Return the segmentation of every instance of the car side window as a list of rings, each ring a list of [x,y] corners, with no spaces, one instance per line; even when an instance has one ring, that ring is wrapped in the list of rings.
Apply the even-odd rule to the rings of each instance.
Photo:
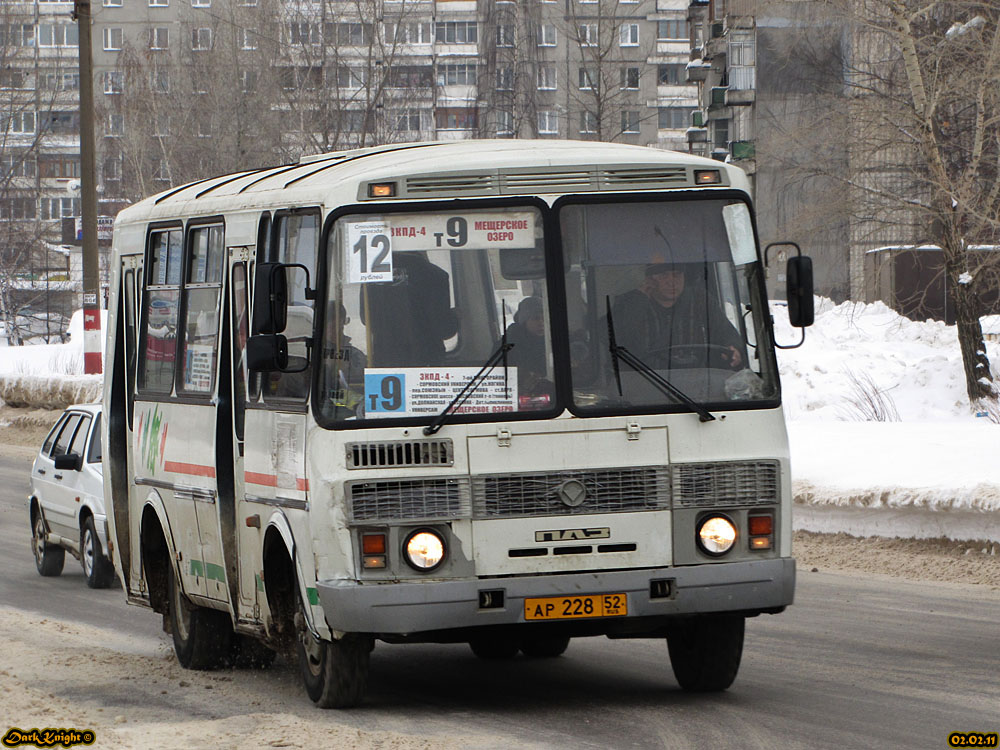
[[[69,453],[69,448],[82,415],[74,413],[69,415],[65,421],[63,427],[58,436],[52,449],[52,457]]]
[[[57,436],[69,416],[64,413],[50,431],[45,440],[41,449],[42,455],[48,456]]]
[[[89,416],[85,416],[80,423],[70,447],[69,453],[78,456],[83,457],[86,449],[91,419]]]
[[[95,416],[94,426],[90,442],[88,457],[87,459],[88,463],[100,463],[102,459],[101,422],[101,414],[99,413]]]

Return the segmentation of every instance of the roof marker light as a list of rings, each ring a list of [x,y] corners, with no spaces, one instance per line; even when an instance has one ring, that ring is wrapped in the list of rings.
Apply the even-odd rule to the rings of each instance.
[[[369,197],[376,198],[390,198],[396,196],[396,185],[393,181],[388,183],[373,183],[369,184],[368,193]]]
[[[721,184],[721,175],[719,170],[694,170],[694,180],[696,185]]]

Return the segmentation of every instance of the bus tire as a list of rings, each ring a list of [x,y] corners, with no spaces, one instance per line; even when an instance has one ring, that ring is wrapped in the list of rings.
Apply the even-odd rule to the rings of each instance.
[[[88,587],[96,589],[109,588],[115,579],[115,572],[112,564],[104,555],[92,516],[88,516],[81,531],[80,556]]]
[[[744,640],[745,618],[741,616],[726,616],[722,615],[695,619],[674,627],[667,636],[669,655],[675,677],[683,690],[689,692],[716,692],[725,690],[732,685],[740,666]]]
[[[65,558],[65,550],[61,547],[45,542],[46,532],[45,523],[41,513],[36,512],[32,530],[32,546],[37,572],[44,577],[50,577],[59,576],[63,570]]]
[[[326,641],[315,638],[304,625],[299,637],[298,649],[300,668],[307,694],[319,708],[348,708],[360,704],[364,698],[367,688],[371,647],[371,639],[357,634],[348,634],[336,641]]]
[[[521,645],[517,639],[504,636],[486,636],[470,640],[469,645],[474,654],[481,659],[492,660],[505,660],[515,658]]]
[[[174,574],[168,575],[169,615],[174,648],[178,661],[183,668],[195,670],[212,670],[224,665],[231,655],[233,630],[230,619],[225,613],[192,604],[183,594]]]
[[[531,658],[553,658],[561,656],[567,649],[570,641],[569,636],[542,636],[540,637],[526,638],[521,642],[520,649],[525,656]]]

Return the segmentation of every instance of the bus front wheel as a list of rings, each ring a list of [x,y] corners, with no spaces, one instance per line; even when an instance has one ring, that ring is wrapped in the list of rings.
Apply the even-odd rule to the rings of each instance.
[[[683,690],[690,692],[716,692],[726,690],[734,681],[740,666],[744,639],[745,618],[741,616],[713,616],[695,619],[676,626],[669,632],[667,640],[670,659],[675,677]]]
[[[367,688],[370,655],[372,644],[371,638],[356,634],[348,634],[339,640],[327,641],[318,638],[311,633],[301,614],[297,617],[299,665],[305,687],[310,698],[319,708],[346,708],[358,705],[364,698]]]

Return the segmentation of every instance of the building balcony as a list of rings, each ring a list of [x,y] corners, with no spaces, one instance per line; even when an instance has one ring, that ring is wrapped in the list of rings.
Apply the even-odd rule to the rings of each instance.
[[[731,141],[729,144],[729,156],[734,161],[738,161],[751,160],[755,159],[755,141]]]
[[[730,89],[726,89],[724,100],[725,106],[745,106],[752,105],[755,101],[755,89],[737,90]]]
[[[711,64],[703,62],[700,60],[689,62],[686,67],[686,79],[688,83],[693,83],[705,81],[711,68]]]
[[[699,127],[689,127],[686,132],[686,136],[688,144],[699,143],[706,143],[708,139],[708,132],[707,128]]]

